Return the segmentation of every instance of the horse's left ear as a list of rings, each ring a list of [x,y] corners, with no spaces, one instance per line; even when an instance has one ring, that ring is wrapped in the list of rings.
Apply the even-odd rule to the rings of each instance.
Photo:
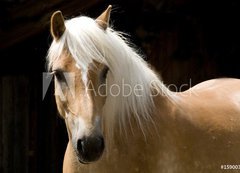
[[[64,19],[62,14],[61,11],[57,11],[53,13],[51,17],[51,24],[50,29],[51,27],[51,33],[52,37],[56,40],[60,39],[60,38],[63,34],[66,28],[64,23]]]
[[[112,7],[110,4],[107,9],[97,18],[96,17],[96,21],[99,25],[99,26],[105,30],[106,30],[106,29],[109,25],[110,15]]]

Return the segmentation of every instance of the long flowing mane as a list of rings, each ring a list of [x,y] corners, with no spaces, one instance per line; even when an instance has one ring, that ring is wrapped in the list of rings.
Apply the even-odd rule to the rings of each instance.
[[[120,127],[124,129],[131,116],[134,116],[135,120],[139,123],[140,128],[143,130],[143,122],[147,120],[152,121],[151,115],[154,108],[154,102],[152,96],[153,88],[158,92],[170,98],[174,99],[172,94],[159,79],[156,73],[149,67],[140,54],[130,46],[130,44],[126,38],[120,33],[115,31],[110,27],[103,31],[96,23],[95,20],[85,16],[81,16],[65,21],[66,29],[60,40],[53,42],[49,50],[47,58],[49,69],[53,65],[54,61],[60,57],[64,50],[67,50],[75,60],[77,65],[84,71],[88,69],[88,65],[93,62],[93,60],[104,64],[109,67],[108,81],[108,85],[115,85],[122,86],[124,84],[133,88],[137,86],[142,88],[138,89],[139,94],[133,93],[127,96],[123,96],[123,92],[127,92],[122,90],[119,96],[108,95],[104,108],[103,113],[109,126],[108,130],[111,131],[115,123],[120,123]]]

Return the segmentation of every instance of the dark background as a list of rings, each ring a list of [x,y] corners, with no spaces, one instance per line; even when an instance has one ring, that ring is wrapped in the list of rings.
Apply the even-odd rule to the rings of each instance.
[[[179,88],[183,84],[189,84],[183,89],[210,78],[227,77],[233,77],[240,78],[240,70],[238,61],[240,53],[240,19],[240,4],[238,0],[230,0],[226,1],[216,0],[124,0],[105,1],[101,0],[78,0],[74,1],[58,0],[0,0],[0,7],[0,95],[0,173],[16,172],[45,173],[61,172],[63,157],[67,141],[67,135],[64,122],[57,114],[53,93],[53,84],[51,84],[46,96],[42,101],[42,72],[45,72],[45,57],[52,39],[49,32],[49,20],[52,13],[56,10],[61,9],[66,19],[82,14],[95,18],[110,4],[114,5],[111,17],[111,24],[117,30],[123,31],[131,35],[130,39],[145,56],[147,61],[152,64],[161,75],[165,84],[176,84]]]

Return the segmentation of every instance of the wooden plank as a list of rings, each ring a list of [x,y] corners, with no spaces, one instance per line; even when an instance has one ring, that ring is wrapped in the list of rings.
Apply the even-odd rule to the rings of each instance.
[[[41,109],[42,109],[41,104],[41,85],[42,87],[41,78],[41,74],[40,76],[36,75],[34,75],[30,77],[29,84],[29,96],[30,94],[29,103],[29,110],[28,121],[29,123],[28,128],[29,126],[28,135],[28,140],[29,144],[28,151],[28,172],[37,172],[37,162],[38,158],[37,154],[39,150],[42,151],[42,149],[41,148],[37,146],[37,142],[38,136],[37,129],[40,128],[39,123],[37,119],[38,117],[42,116]]]
[[[2,127],[2,131],[3,137],[2,135],[3,145],[3,162],[2,160],[3,168],[3,173],[13,172],[13,166],[14,166],[13,162],[13,158],[14,138],[14,115],[12,111],[13,109],[13,90],[13,79],[9,77],[3,77],[2,82]]]
[[[13,82],[13,86],[14,86],[13,90],[14,100],[14,164],[14,173],[18,173],[22,172],[23,173],[27,172],[28,168],[28,147],[29,149],[28,143],[29,145],[28,138],[28,130],[29,122],[28,124],[29,110],[29,83],[28,78],[23,76],[18,76],[20,77],[14,77],[15,79]]]

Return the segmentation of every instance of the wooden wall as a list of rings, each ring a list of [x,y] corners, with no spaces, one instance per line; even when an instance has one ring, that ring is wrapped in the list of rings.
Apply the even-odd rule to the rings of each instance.
[[[29,157],[28,159],[29,137],[28,139],[29,133],[29,128],[30,106],[29,108],[30,102],[30,97],[29,93],[30,89],[29,82],[25,76],[19,76],[15,77],[9,76],[5,76],[0,79],[0,101],[1,107],[0,105],[1,118],[0,116],[1,140],[1,172],[17,172],[21,170],[23,172],[27,172],[28,168],[28,163]]]
[[[58,117],[53,95],[53,87],[51,84],[45,99],[42,101],[42,85],[41,76],[35,75],[5,75],[0,77],[0,154],[0,173],[9,173],[13,172],[17,173],[36,172],[42,173],[43,172],[61,172],[61,167],[65,148],[67,141],[67,136],[64,121]]]

